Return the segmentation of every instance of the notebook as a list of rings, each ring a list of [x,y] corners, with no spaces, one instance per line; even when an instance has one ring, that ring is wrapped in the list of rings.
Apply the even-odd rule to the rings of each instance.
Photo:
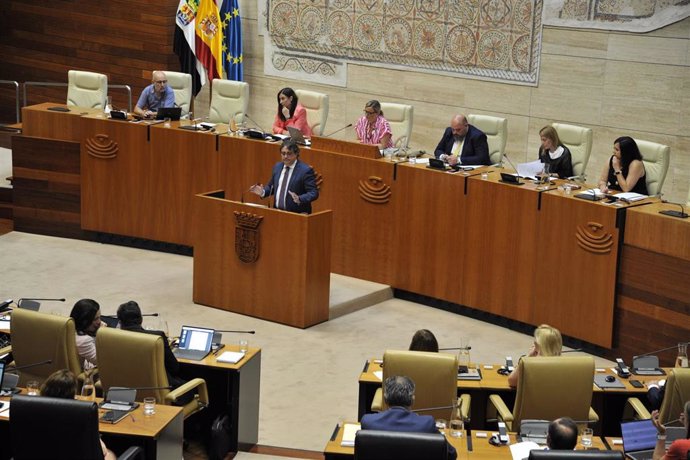
[[[204,328],[189,326],[182,326],[179,341],[179,346],[174,351],[175,356],[178,358],[200,361],[209,354],[213,340],[214,330]]]
[[[627,456],[634,460],[651,460],[657,440],[657,430],[650,419],[645,420],[621,423],[621,429],[624,451]]]

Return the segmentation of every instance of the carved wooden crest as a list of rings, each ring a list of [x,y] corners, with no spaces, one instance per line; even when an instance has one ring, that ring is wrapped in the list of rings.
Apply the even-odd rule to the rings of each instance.
[[[614,243],[612,234],[604,230],[604,226],[602,224],[594,222],[588,222],[586,226],[579,225],[576,229],[576,239],[579,247],[589,252],[604,254],[611,252]]]
[[[244,263],[253,263],[258,260],[260,253],[260,235],[258,229],[264,217],[250,213],[234,211],[236,221],[235,238],[235,251],[239,259]]]
[[[85,139],[85,145],[87,153],[91,156],[100,159],[112,159],[116,157],[119,149],[117,142],[113,141],[107,134],[97,134],[93,137]]]
[[[365,180],[359,180],[359,193],[361,198],[373,204],[383,204],[388,203],[392,194],[389,185],[385,184],[381,178],[376,176],[370,176]]]

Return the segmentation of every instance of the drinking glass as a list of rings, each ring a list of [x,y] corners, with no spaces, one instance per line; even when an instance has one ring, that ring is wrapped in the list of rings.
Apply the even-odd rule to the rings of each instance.
[[[245,352],[245,354],[248,350],[248,340],[244,339],[240,339],[239,342],[239,348],[240,352]]]
[[[675,365],[675,367],[685,368],[689,367],[688,365],[687,346],[687,342],[678,343],[678,353]]]
[[[34,396],[39,394],[39,382],[34,380],[27,382],[27,394],[30,395]]]
[[[82,386],[81,393],[81,400],[91,401],[95,401],[95,386],[92,378],[87,375]]]
[[[470,363],[470,353],[469,338],[460,338],[460,347],[458,355],[458,365],[463,366],[469,369]]]
[[[581,439],[581,443],[584,448],[588,448],[592,446],[592,442],[593,430],[590,428],[585,428],[582,432]]]
[[[462,419],[451,419],[450,422],[450,436],[458,438],[463,436],[464,432],[464,423]]]
[[[155,409],[156,399],[153,397],[147,397],[143,399],[144,407],[144,415],[146,416],[150,416],[155,414]]]

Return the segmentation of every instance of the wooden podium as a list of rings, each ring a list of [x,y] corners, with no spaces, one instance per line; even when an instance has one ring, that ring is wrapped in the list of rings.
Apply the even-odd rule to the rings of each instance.
[[[226,200],[224,190],[195,195],[193,204],[192,235],[194,250],[193,302],[301,328],[305,328],[329,320],[329,297],[332,214],[330,210],[307,215],[294,213]]]

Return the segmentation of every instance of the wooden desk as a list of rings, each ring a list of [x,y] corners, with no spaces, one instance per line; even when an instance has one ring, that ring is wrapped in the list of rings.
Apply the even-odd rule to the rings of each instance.
[[[473,451],[469,453],[469,458],[480,460],[495,460],[504,459],[508,460],[512,459],[510,445],[500,446],[493,446],[488,441],[492,434],[497,433],[490,431],[472,431],[472,443]],[[590,449],[603,450],[609,450],[602,438],[596,436],[592,438],[592,445]],[[518,442],[516,433],[509,433],[510,439],[510,444],[514,444]],[[578,443],[575,450],[586,450],[580,443],[580,438],[578,438]],[[477,435],[486,433],[486,437],[478,437]]]
[[[194,416],[210,437],[210,428],[213,421],[219,416],[229,415],[231,424],[231,436],[230,443],[232,452],[237,452],[241,446],[248,448],[258,442],[259,411],[261,360],[261,349],[250,346],[244,359],[235,364],[221,363],[217,361],[215,355],[211,354],[201,361],[179,360],[183,376],[188,379],[198,377],[204,379],[207,383],[209,395],[209,406]],[[219,353],[226,351],[239,351],[239,345],[226,345]]]
[[[141,446],[144,450],[146,459],[154,459],[167,460],[173,458],[182,458],[183,442],[183,415],[181,407],[161,405],[156,405],[156,413],[151,416],[145,416],[143,412],[143,402],[140,406],[119,422],[115,424],[99,422],[99,430],[108,448],[120,453],[130,446]],[[0,439],[4,447],[1,452],[0,459],[10,459],[12,451],[9,424],[11,405],[9,411],[0,412]],[[99,416],[107,411],[99,409]],[[0,398],[5,401],[10,398]]]

